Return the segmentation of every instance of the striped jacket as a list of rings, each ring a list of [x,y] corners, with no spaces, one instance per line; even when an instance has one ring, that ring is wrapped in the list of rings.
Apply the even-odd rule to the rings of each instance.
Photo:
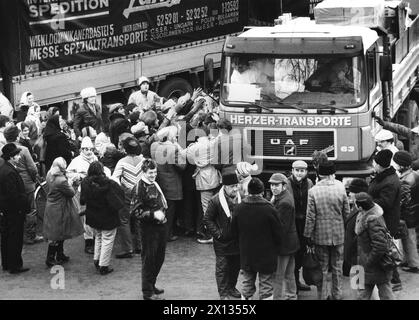
[[[127,156],[119,160],[112,175],[112,179],[119,183],[126,192],[130,192],[135,185],[140,181],[141,177],[141,166],[144,159],[142,155],[133,157],[131,156]],[[136,163],[136,165],[133,164]]]
[[[308,191],[308,202],[305,228],[304,232],[304,236],[312,239],[315,245],[340,245],[344,243],[344,219],[350,213],[349,203],[344,186],[340,181],[324,179]]]

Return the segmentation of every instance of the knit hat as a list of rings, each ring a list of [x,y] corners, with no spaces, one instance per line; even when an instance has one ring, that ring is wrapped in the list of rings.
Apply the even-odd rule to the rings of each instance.
[[[264,192],[264,185],[262,181],[258,178],[252,178],[249,183],[248,186],[248,190],[249,194],[254,194],[252,195],[259,194],[260,194]]]
[[[336,171],[335,164],[331,161],[326,161],[319,164],[319,175],[326,176],[334,174]]]
[[[81,143],[81,147],[82,149],[85,148],[94,148],[94,146],[90,137],[87,136],[83,138]]]
[[[367,182],[363,179],[359,178],[354,178],[350,183],[348,187],[348,191],[351,192],[355,193],[366,192],[368,191],[368,186]]]
[[[388,168],[390,166],[393,155],[393,154],[390,150],[386,149],[380,151],[375,155],[374,159],[377,164],[384,168]]]
[[[80,93],[82,99],[84,99],[95,96],[97,95],[96,91],[94,87],[88,87],[83,89],[82,89]]]
[[[19,130],[17,126],[13,124],[9,124],[4,130],[3,132],[5,140],[8,141],[12,142],[16,141],[17,138],[19,134]]]
[[[356,204],[359,208],[360,207],[365,210],[368,210],[375,206],[372,198],[369,194],[365,192],[362,192],[355,195]]]
[[[238,184],[238,182],[237,175],[233,172],[227,172],[222,175],[222,184],[225,185],[233,185]]]
[[[395,153],[393,157],[393,161],[397,164],[403,167],[407,167],[411,166],[412,162],[412,157],[410,153],[406,151],[402,150],[404,151],[399,151]]]
[[[303,169],[307,169],[308,167],[307,163],[305,161],[299,160],[297,160],[292,163],[292,168],[298,169],[296,168]]]
[[[14,156],[19,153],[22,149],[17,147],[14,143],[7,143],[7,144],[3,146],[2,151],[3,154],[2,155],[3,159],[7,161]]]
[[[269,183],[276,184],[282,183],[287,184],[288,179],[287,178],[284,174],[280,173],[274,173],[269,180]]]

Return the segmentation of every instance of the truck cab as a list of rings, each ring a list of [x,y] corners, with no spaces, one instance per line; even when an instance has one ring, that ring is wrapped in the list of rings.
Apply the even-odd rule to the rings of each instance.
[[[373,113],[383,116],[390,115],[394,119],[417,81],[419,61],[417,57],[418,44],[413,41],[401,63],[384,65],[391,57],[391,48],[387,48],[388,35],[384,28],[353,25],[322,24],[308,18],[297,18],[272,27],[257,27],[249,28],[236,37],[228,37],[225,42],[222,61],[220,107],[223,116],[230,120],[234,127],[241,130],[246,142],[251,145],[251,154],[245,155],[248,162],[256,161],[266,175],[278,171],[290,170],[292,161],[300,159],[310,162],[315,151],[324,151],[329,159],[335,161],[340,176],[368,176],[371,172],[371,157],[375,150],[374,136],[380,129],[372,117]],[[412,27],[418,28],[417,18]]]

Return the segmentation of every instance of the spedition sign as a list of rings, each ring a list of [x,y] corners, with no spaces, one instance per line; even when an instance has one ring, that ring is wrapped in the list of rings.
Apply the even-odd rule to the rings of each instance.
[[[268,115],[250,115],[228,114],[227,117],[233,125],[266,126],[296,127],[348,127],[352,125],[352,121],[351,116],[290,116]]]
[[[10,75],[16,75],[53,69],[162,48],[200,40],[240,31],[248,21],[247,0],[80,0],[0,0],[1,4],[0,13],[4,28],[8,28],[3,37],[2,42],[8,52],[14,54],[13,58],[3,54],[3,63]],[[18,29],[14,32],[13,25]]]

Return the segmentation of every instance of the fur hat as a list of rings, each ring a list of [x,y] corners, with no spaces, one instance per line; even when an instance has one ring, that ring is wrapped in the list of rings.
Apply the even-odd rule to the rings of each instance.
[[[336,171],[335,164],[331,161],[328,160],[319,164],[319,175],[326,176],[328,176],[334,174]]]
[[[412,162],[412,157],[410,153],[406,151],[402,150],[404,151],[399,151],[395,153],[393,157],[393,161],[397,164],[403,167],[407,167],[411,166]]]
[[[2,151],[3,154],[2,155],[3,159],[7,161],[14,156],[19,153],[22,149],[17,147],[14,143],[7,143],[7,144],[3,146]]]
[[[393,155],[393,154],[390,150],[386,149],[380,151],[375,155],[374,159],[377,164],[384,168],[388,168],[390,166]]]
[[[222,175],[222,184],[225,185],[231,185],[238,184],[237,174],[236,176],[235,172],[227,172]]]
[[[13,124],[11,124],[7,126],[6,127],[3,132],[4,136],[4,138],[9,142],[15,142],[19,134],[19,130],[17,126]]]
[[[374,207],[374,203],[372,198],[369,194],[365,192],[362,192],[355,195],[356,205],[364,210],[368,210]]]
[[[363,179],[359,178],[354,178],[350,183],[348,187],[348,191],[351,192],[355,193],[366,192],[368,191],[368,186],[367,182]]]
[[[249,183],[248,186],[248,190],[249,194],[253,194],[254,195],[263,193],[265,189],[264,190],[264,185],[262,181],[258,178],[252,178]]]

